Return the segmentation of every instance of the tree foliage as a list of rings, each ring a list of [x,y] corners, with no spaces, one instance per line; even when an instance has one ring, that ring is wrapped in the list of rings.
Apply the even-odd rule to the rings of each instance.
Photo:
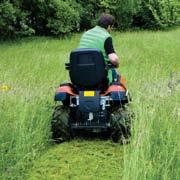
[[[134,24],[132,25],[139,27],[150,29],[163,29],[174,25],[178,25],[180,22],[180,4],[179,0],[140,0],[138,4],[138,10],[136,14],[134,16]]]
[[[176,25],[180,25],[180,4],[179,0],[87,0],[19,0],[0,0],[0,37],[2,38],[22,36],[39,35],[50,35],[59,36],[68,34],[72,32],[91,28],[95,25],[96,21],[100,14],[104,12],[108,12],[115,16],[116,20],[115,27],[119,30],[133,28],[162,29]]]
[[[20,8],[19,3],[14,3],[14,4],[9,1],[4,1],[0,3],[0,36],[3,38],[7,38],[15,36],[25,36],[34,34],[34,30],[28,25],[28,12],[25,11]]]
[[[70,6],[69,5],[68,3],[60,0],[56,0],[50,5],[49,10],[51,15],[47,20],[48,22],[46,26],[51,34],[54,35],[64,35],[71,32],[76,30],[79,29],[79,25],[80,17],[78,12]]]
[[[134,0],[105,0],[101,1],[101,6],[109,12],[115,16],[116,21],[116,25],[118,29],[125,29],[130,28],[133,20],[133,14],[135,13],[136,5],[136,1]]]

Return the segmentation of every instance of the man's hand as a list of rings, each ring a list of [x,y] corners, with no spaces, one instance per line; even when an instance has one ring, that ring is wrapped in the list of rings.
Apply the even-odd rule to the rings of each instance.
[[[110,53],[112,54],[108,54],[108,57],[111,63],[117,68],[119,67],[119,59],[116,53]]]

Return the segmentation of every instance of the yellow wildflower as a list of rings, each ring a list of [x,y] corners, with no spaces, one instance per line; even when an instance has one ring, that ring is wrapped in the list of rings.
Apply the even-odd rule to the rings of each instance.
[[[0,85],[0,91],[5,92],[10,90],[11,89],[10,86],[6,85]]]

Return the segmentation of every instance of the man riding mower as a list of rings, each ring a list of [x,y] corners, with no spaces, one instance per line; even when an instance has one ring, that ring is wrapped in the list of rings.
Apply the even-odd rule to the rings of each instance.
[[[130,129],[131,121],[130,114],[127,110],[126,107],[129,102],[129,96],[128,91],[123,83],[121,78],[119,78],[121,81],[115,81],[109,84],[107,76],[108,71],[112,68],[112,64],[105,64],[103,56],[100,50],[96,49],[77,49],[72,51],[70,55],[70,63],[66,63],[66,67],[69,71],[70,78],[72,83],[62,84],[60,86],[57,90],[55,94],[55,100],[58,104],[55,108],[52,119],[52,133],[53,138],[56,142],[60,142],[68,140],[79,130],[88,131],[94,133],[108,132],[115,143],[122,137],[127,138],[130,136]],[[114,77],[115,80],[118,77]],[[62,104],[58,103],[62,101]]]

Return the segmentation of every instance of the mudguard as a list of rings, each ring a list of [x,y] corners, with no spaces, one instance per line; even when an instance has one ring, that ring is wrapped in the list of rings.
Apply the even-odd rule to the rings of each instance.
[[[56,101],[64,101],[68,98],[69,98],[70,95],[74,96],[77,95],[73,90],[72,85],[70,84],[63,84],[59,86],[56,91],[54,99]]]
[[[118,83],[117,84],[117,85],[114,84],[110,86],[109,87],[105,93],[100,95],[105,96],[110,95],[113,101],[116,102],[126,102],[124,103],[128,102],[127,92],[126,87],[125,87],[122,85]]]
[[[110,85],[107,90],[108,91],[104,91],[106,92],[100,95],[105,96],[113,92],[126,92],[126,91],[125,87],[124,87],[119,84],[117,85]]]

